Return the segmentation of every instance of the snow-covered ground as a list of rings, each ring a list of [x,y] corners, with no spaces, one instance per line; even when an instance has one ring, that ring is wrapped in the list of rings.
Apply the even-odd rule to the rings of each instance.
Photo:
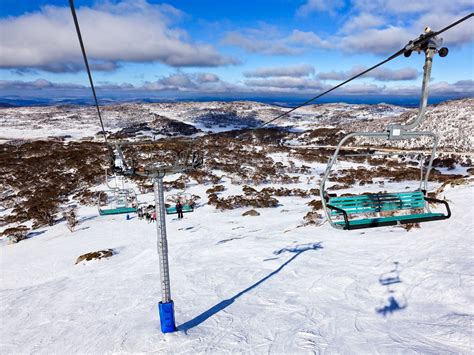
[[[158,260],[156,250],[156,225],[136,218],[127,221],[124,215],[99,217],[96,208],[82,207],[79,212],[82,221],[75,232],[69,233],[64,223],[36,231],[34,236],[15,245],[0,244],[0,329],[1,333],[0,350],[1,354],[136,353],[257,353],[288,354],[299,353],[354,354],[425,354],[472,353],[474,311],[473,238],[473,185],[446,189],[445,195],[452,207],[453,216],[449,220],[422,224],[420,229],[405,230],[399,226],[355,231],[336,231],[328,225],[300,227],[308,200],[296,197],[279,197],[282,206],[270,209],[259,209],[260,217],[241,217],[243,209],[221,212],[206,204],[179,221],[173,216],[167,216],[172,292],[176,310],[177,332],[164,335],[160,333],[157,303],[160,299]],[[110,258],[75,265],[76,258],[83,253],[112,248],[118,253]],[[205,186],[193,185],[188,191],[204,196]]]
[[[106,130],[112,133],[135,124],[145,123],[149,124],[158,116],[189,124],[204,131],[218,132],[246,127],[254,127],[287,111],[287,108],[250,101],[237,101],[233,102],[193,102],[116,104],[102,107],[102,114]],[[63,105],[59,106],[0,108],[0,140],[25,139],[70,136],[69,139],[95,139],[100,129],[95,109],[90,106]],[[388,124],[405,122],[415,117],[416,110],[386,104],[368,105],[337,103],[305,106],[276,121],[276,125],[298,131],[328,127],[335,127],[339,129],[353,131],[372,131],[385,130]],[[472,151],[474,132],[474,124],[472,118],[474,111],[474,99],[468,98],[428,106],[427,115],[419,130],[432,130],[440,135],[440,149],[462,152]],[[398,148],[414,148],[418,146],[416,142],[402,141]]]
[[[175,303],[178,332],[163,335],[160,330],[157,304],[160,299],[156,225],[134,217],[129,221],[124,215],[100,216],[96,207],[79,206],[79,226],[71,233],[64,222],[31,231],[28,239],[9,245],[4,237],[0,243],[0,354],[70,354],[182,353],[361,354],[473,354],[474,303],[473,184],[470,158],[453,162],[455,169],[436,167],[443,174],[461,174],[466,178],[455,187],[448,187],[437,197],[448,199],[453,215],[449,220],[421,224],[420,228],[387,227],[353,231],[338,231],[327,225],[305,225],[303,217],[313,209],[307,203],[320,197],[277,196],[279,204],[274,208],[258,208],[259,216],[241,216],[250,208],[220,211],[209,205],[206,190],[215,186],[198,184],[193,178],[186,180],[186,192],[200,196],[195,212],[185,214],[184,220],[178,221],[175,216],[167,216],[172,298]],[[104,110],[107,129],[114,132],[161,116],[187,123],[203,130],[196,135],[238,128],[269,118],[284,110],[274,106],[248,102],[220,103],[192,103],[130,104],[107,106]],[[99,129],[93,107],[58,107],[0,109],[0,140],[44,138],[69,134],[68,141],[94,136]],[[389,105],[356,105],[335,104],[307,106],[279,124],[293,131],[324,128],[337,127],[347,130],[378,130],[393,120],[405,120],[413,111]],[[472,156],[472,98],[431,106],[423,129],[434,129],[442,138],[442,147],[451,153]],[[325,162],[299,160],[295,150],[316,148],[321,142],[307,140],[303,134],[297,139],[283,141],[295,149],[292,153],[268,150],[267,157],[285,166],[284,175],[299,178],[299,182],[264,184],[252,186],[258,190],[266,187],[308,190],[319,187],[319,180],[326,167]],[[366,183],[359,179],[351,187],[332,191],[337,194],[413,190],[419,187],[416,181],[391,182],[379,176]],[[213,169],[225,190],[218,193],[221,198],[243,194],[243,187],[232,173]],[[74,264],[81,254],[112,248],[116,254],[109,258]],[[377,166],[341,160],[334,168],[340,170],[359,167],[376,170]],[[12,197],[24,192],[19,184],[0,193]],[[15,204],[0,207],[0,217],[12,214]],[[138,195],[139,202],[152,203],[153,194]],[[247,146],[249,154],[264,151],[265,146]],[[441,187],[441,182],[429,182],[429,192]],[[333,179],[326,186],[348,187]],[[139,191],[136,184],[125,180],[124,186]],[[87,186],[92,191],[108,189],[103,185]],[[154,130],[145,130],[142,135],[155,136]],[[258,164],[254,162],[247,167],[251,172]],[[165,178],[170,182],[180,176],[176,175]],[[304,165],[307,172],[298,171]]]

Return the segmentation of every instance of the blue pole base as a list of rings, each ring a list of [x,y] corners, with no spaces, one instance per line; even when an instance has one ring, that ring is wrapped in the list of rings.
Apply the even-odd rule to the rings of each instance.
[[[158,305],[160,318],[161,329],[162,333],[168,333],[173,332],[176,330],[174,314],[174,305],[173,301],[171,301],[166,303],[161,302],[160,301]]]

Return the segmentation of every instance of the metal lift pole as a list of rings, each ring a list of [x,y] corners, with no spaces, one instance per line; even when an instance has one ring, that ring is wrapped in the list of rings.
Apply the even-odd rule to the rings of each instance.
[[[163,176],[158,176],[154,178],[154,182],[155,212],[157,217],[157,250],[159,258],[160,274],[161,294],[162,298],[158,305],[159,309],[161,327],[162,333],[172,332],[176,330],[174,314],[174,304],[171,298],[169,269],[167,236],[166,231],[165,208],[164,199]]]
[[[129,174],[152,178],[154,185],[155,211],[157,219],[157,251],[159,259],[160,275],[161,299],[158,305],[161,329],[162,333],[168,333],[176,331],[174,311],[174,303],[171,298],[170,278],[168,256],[168,249],[166,227],[166,212],[165,208],[163,178],[167,175],[188,172],[199,168],[203,163],[202,155],[194,151],[191,155],[178,153],[177,152],[174,164],[168,165],[161,165],[151,164],[142,169],[137,170],[133,169]],[[117,149],[121,152],[119,144]]]

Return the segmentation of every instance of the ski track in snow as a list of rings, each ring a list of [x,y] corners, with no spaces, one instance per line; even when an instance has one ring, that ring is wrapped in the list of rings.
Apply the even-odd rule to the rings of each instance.
[[[160,296],[155,224],[133,218],[127,221],[124,215],[98,217],[95,208],[84,207],[79,211],[84,220],[73,234],[68,231],[62,222],[31,238],[14,245],[0,244],[0,328],[2,335],[0,350],[1,354],[132,353],[194,353],[357,354],[417,354],[422,353],[467,354],[472,352],[473,294],[474,278],[472,236],[472,207],[473,185],[446,190],[446,196],[451,202],[453,217],[447,221],[426,223],[408,232],[402,228],[392,227],[347,232],[334,230],[328,224],[296,228],[301,221],[307,200],[291,197],[281,198],[282,206],[272,209],[259,209],[260,217],[241,217],[242,209],[222,213],[205,204],[179,222],[172,216],[167,217],[172,297],[175,303],[178,332],[164,335],[160,333],[157,306]],[[86,252],[114,248],[119,253],[110,258],[74,265],[76,258]],[[195,185],[189,191],[203,196],[207,187]],[[281,218],[282,209],[290,210]]]

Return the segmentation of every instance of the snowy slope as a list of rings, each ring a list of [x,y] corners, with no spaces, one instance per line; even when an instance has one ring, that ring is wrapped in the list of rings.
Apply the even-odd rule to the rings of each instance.
[[[153,122],[157,115],[191,125],[206,132],[211,131],[215,132],[248,127],[254,127],[287,111],[287,108],[250,101],[237,101],[235,102],[190,102],[139,104],[114,104],[102,108],[106,130],[113,132],[136,125]],[[0,109],[0,140],[41,138],[71,136],[67,139],[95,139],[99,130],[96,113],[93,107],[68,105],[58,106],[10,108]],[[385,130],[388,124],[405,122],[415,117],[416,110],[387,104],[367,105],[337,103],[305,106],[278,120],[275,124],[282,127],[290,127],[299,131],[324,127],[336,127],[345,131],[372,131]],[[440,135],[440,148],[460,152],[472,151],[474,128],[472,117],[474,113],[474,98],[449,101],[428,107],[426,119],[419,129],[433,130]],[[404,141],[405,148],[412,148],[417,145],[408,144]]]
[[[300,227],[301,217],[308,209],[305,199],[291,197],[281,198],[281,206],[273,209],[259,209],[259,217],[241,217],[242,209],[222,213],[207,205],[200,207],[182,221],[167,216],[173,298],[175,302],[178,332],[165,335],[160,333],[156,303],[160,300],[155,225],[136,219],[127,221],[124,216],[99,217],[95,208],[83,207],[80,211],[82,221],[77,231],[71,234],[63,223],[38,231],[36,236],[14,245],[0,244],[0,330],[2,334],[0,352],[4,354],[127,353],[331,353],[359,354],[372,353],[462,353],[472,353],[473,291],[474,284],[472,234],[472,203],[473,189],[471,185],[446,190],[446,196],[451,202],[453,217],[447,221],[427,223],[409,232],[402,228],[391,227],[349,232],[333,230],[329,225]],[[74,265],[76,258],[85,252],[114,248],[119,253],[111,258]],[[190,192],[203,195],[204,186],[192,186]]]
[[[172,297],[175,302],[178,332],[164,335],[160,332],[157,303],[160,299],[158,261],[156,250],[156,225],[136,218],[127,221],[124,215],[100,217],[95,207],[80,206],[80,224],[74,233],[69,232],[64,221],[32,231],[29,238],[14,245],[0,238],[0,354],[61,354],[190,353],[355,354],[472,353],[474,312],[473,181],[470,161],[460,167],[459,161],[436,168],[444,174],[462,173],[466,184],[445,190],[439,197],[448,199],[454,215],[448,220],[422,224],[420,228],[389,227],[356,231],[336,231],[328,225],[304,225],[303,217],[312,210],[308,203],[316,197],[278,196],[278,207],[258,208],[259,216],[243,217],[244,208],[220,211],[208,203],[210,184],[199,184],[193,178],[186,180],[186,191],[201,197],[195,211],[179,221],[173,216],[167,216],[169,241]],[[292,150],[275,150],[269,145],[247,142],[244,150],[237,149],[243,142],[222,140],[229,150],[218,147],[218,155],[209,150],[206,157],[212,163],[237,163],[237,171],[208,168],[207,174],[216,174],[224,190],[218,193],[220,198],[243,194],[242,171],[248,171],[246,182],[258,190],[267,187],[307,190],[318,187],[328,157],[311,157],[313,142],[287,132],[296,147]],[[204,131],[222,131],[254,124],[256,119],[267,119],[283,109],[272,106],[249,102],[211,103],[129,104],[109,106],[104,109],[110,132],[132,128],[159,115],[190,124]],[[77,140],[97,133],[97,122],[91,107],[0,109],[1,139],[23,138],[30,139],[69,134],[68,140]],[[337,127],[322,134],[323,141],[340,129],[378,130],[389,121],[406,120],[413,112],[396,106],[331,104],[305,107],[279,124],[298,130]],[[379,171],[382,164],[341,160],[335,167],[341,175],[352,174],[360,167],[352,183],[335,173],[328,185],[337,194],[412,190],[418,187],[418,181],[391,180],[387,177],[400,171],[399,160],[386,161],[387,167],[397,162],[397,168],[385,175]],[[444,136],[444,148],[472,155],[472,98],[431,107],[424,129],[435,129]],[[112,258],[74,264],[80,254],[112,248],[116,253]],[[0,196],[32,196],[20,182],[0,192]],[[278,175],[253,181],[251,172],[259,167],[261,175],[268,168],[282,169]],[[26,149],[25,157],[17,154],[14,167],[5,157],[6,170],[26,166],[20,159],[37,156]],[[19,200],[6,207],[0,205],[0,216],[9,215]],[[438,178],[429,184],[429,191],[435,191],[443,180]],[[152,194],[139,195],[139,201],[150,203],[153,199]],[[104,185],[86,185],[93,191],[107,189]],[[271,160],[267,162],[255,153],[262,151]],[[300,181],[280,180],[283,176],[298,177]],[[249,154],[248,167],[238,157]],[[366,171],[375,173],[368,183],[364,176]],[[134,183],[126,181],[126,186],[140,191]],[[96,178],[83,181],[102,181],[102,172]],[[57,143],[54,148],[63,153],[62,143]],[[177,175],[167,177],[168,182],[177,179]],[[67,200],[77,204],[72,195]]]

